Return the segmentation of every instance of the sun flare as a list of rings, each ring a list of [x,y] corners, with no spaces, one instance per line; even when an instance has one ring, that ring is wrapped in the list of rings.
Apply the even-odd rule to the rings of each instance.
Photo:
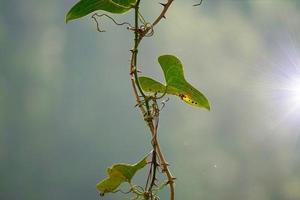
[[[298,75],[299,77],[295,77],[290,80],[287,85],[287,88],[286,89],[288,93],[288,97],[293,104],[296,105],[300,104],[300,74]]]
[[[285,118],[290,118],[296,115],[300,115],[300,58],[298,52],[295,47],[286,52],[286,56],[280,63],[278,67],[275,71],[275,78],[273,83],[275,88],[273,87],[275,95],[279,101],[281,108],[284,112],[282,113]]]

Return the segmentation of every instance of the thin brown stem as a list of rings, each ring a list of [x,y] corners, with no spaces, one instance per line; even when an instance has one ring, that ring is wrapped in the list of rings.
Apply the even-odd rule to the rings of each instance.
[[[159,143],[157,139],[157,128],[152,125],[154,124],[148,124],[151,131],[153,137],[152,142],[155,146],[156,147],[156,151],[158,155],[160,162],[161,168],[162,166],[162,170],[166,175],[167,177],[170,190],[170,200],[174,200],[175,198],[175,188],[174,181],[175,179],[172,174],[169,168],[169,165],[166,160],[164,154],[163,154]]]
[[[167,2],[163,4],[160,4],[164,7],[161,13],[152,24],[153,27],[161,21],[161,19],[166,18],[166,13],[174,0],[167,0]]]
[[[162,4],[164,7],[161,13],[149,28],[144,29],[146,30],[141,30],[138,23],[139,21],[139,10],[140,0],[137,0],[135,7],[134,5],[135,15],[134,33],[135,35],[134,42],[134,46],[131,52],[132,52],[130,65],[130,69],[131,81],[134,94],[137,104],[140,109],[145,121],[146,121],[151,133],[152,139],[152,143],[153,149],[158,156],[159,160],[160,160],[160,164],[168,180],[170,191],[170,200],[175,200],[175,195],[174,178],[171,173],[164,155],[161,150],[161,148],[157,138],[158,121],[155,123],[152,115],[150,109],[149,102],[150,98],[145,95],[139,83],[138,75],[137,62],[138,48],[141,41],[147,34],[149,31],[153,30],[153,27],[160,22],[162,18],[164,18],[167,11],[171,4],[172,4],[173,0],[168,0],[166,4]],[[154,182],[156,177],[152,177],[152,185]],[[142,98],[145,103],[145,107],[142,103]],[[152,163],[155,167],[158,163]],[[156,159],[152,159],[155,161],[156,162]],[[153,169],[156,170],[156,168]],[[156,172],[151,172],[154,173]]]
[[[112,20],[115,25],[121,26],[125,25],[129,26],[126,28],[129,29],[132,27],[130,23],[126,22],[118,23],[115,19],[110,16],[106,14],[103,14],[99,15],[98,13],[94,13],[91,17],[94,21],[96,23],[97,31],[101,32],[105,32],[105,30],[101,30],[100,25],[98,20],[99,19],[100,21],[100,18],[105,17],[106,17]],[[97,18],[98,16],[98,19]]]

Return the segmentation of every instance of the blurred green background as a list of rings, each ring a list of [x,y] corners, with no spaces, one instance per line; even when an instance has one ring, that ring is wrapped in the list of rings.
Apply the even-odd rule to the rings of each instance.
[[[281,81],[283,74],[296,66],[299,60],[300,28],[300,0],[205,0],[200,8],[191,6],[199,1],[176,0],[165,20],[155,28],[155,36],[145,39],[141,46],[140,65],[143,73],[163,79],[161,70],[157,62],[157,57],[162,54],[175,54],[184,62],[187,79],[211,100],[212,112],[193,108],[181,102],[179,98],[172,97],[162,113],[159,138],[176,178],[176,199],[201,200],[300,200],[300,148],[299,144],[300,126],[300,110],[290,113],[285,112],[292,106],[284,103],[287,97],[272,88]],[[149,133],[134,106],[128,71],[132,34],[123,27],[115,27],[108,19],[101,22],[107,33],[98,33],[89,17],[65,25],[64,15],[76,1],[0,0],[0,192],[0,200],[90,200],[99,198],[94,184],[106,176],[105,168],[116,162],[135,162],[150,150]],[[157,1],[142,0],[144,16],[150,21],[160,12],[161,7]],[[119,21],[132,20],[132,13],[115,17]],[[103,199],[125,199],[116,193]],[[141,181],[146,175],[140,172],[135,182]],[[161,199],[167,199],[167,190],[163,190]]]

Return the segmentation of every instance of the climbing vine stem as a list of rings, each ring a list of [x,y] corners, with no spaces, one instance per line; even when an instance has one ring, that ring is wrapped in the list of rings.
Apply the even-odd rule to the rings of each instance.
[[[138,63],[137,65],[138,57],[138,48],[141,41],[146,36],[149,31],[153,30],[153,27],[159,23],[164,17],[173,0],[169,0],[165,3],[162,3],[163,9],[160,14],[152,24],[151,26],[145,27],[145,29],[140,29],[139,24],[139,18],[140,14],[139,10],[140,0],[137,1],[134,7],[135,12],[134,13],[134,45],[131,51],[132,53],[130,65],[130,72],[132,85],[137,104],[138,105],[145,120],[150,130],[152,138],[152,142],[153,150],[151,166],[152,167],[149,173],[153,173],[151,183],[149,189],[149,193],[152,194],[152,189],[155,184],[156,177],[157,164],[158,166],[156,157],[158,155],[159,165],[162,169],[162,171],[166,176],[168,180],[167,183],[170,189],[170,200],[175,200],[175,195],[174,178],[169,168],[169,166],[161,149],[160,145],[158,141],[157,136],[159,117],[159,109],[157,109],[157,112],[151,112],[150,107],[150,98],[143,91],[141,87],[139,82],[138,71]],[[157,102],[153,101],[152,103],[157,107]],[[145,102],[145,107],[144,105],[142,102]],[[147,184],[145,189],[147,190]]]
[[[135,164],[118,163],[113,165],[107,169],[108,177],[99,182],[96,186],[102,196],[109,193],[121,192],[125,194],[132,194],[136,196],[131,200],[136,200],[140,199],[147,200],[158,200],[157,192],[161,190],[164,186],[168,186],[170,193],[170,200],[175,200],[175,189],[174,178],[158,141],[159,116],[167,100],[160,100],[166,95],[174,95],[180,97],[181,100],[190,105],[200,108],[205,108],[210,111],[210,105],[208,99],[199,91],[186,81],[183,72],[183,66],[181,61],[174,55],[162,55],[158,57],[158,61],[165,75],[166,85],[163,84],[151,78],[143,76],[139,76],[140,73],[138,64],[139,46],[142,40],[146,37],[151,37],[154,33],[154,27],[166,18],[166,14],[174,0],[167,0],[163,3],[159,3],[163,6],[162,10],[152,23],[145,18],[140,11],[141,0],[114,1],[98,0],[96,4],[94,0],[79,0],[70,10],[66,16],[66,22],[81,18],[96,11],[101,10],[116,14],[121,14],[133,10],[134,12],[134,18],[133,23],[124,22],[120,23],[110,16],[106,14],[101,14],[93,13],[92,18],[95,22],[99,32],[106,31],[100,27],[100,18],[106,17],[111,20],[114,24],[119,26],[126,25],[128,30],[134,34],[133,45],[131,50],[130,69],[130,75],[132,88],[137,106],[140,110],[143,118],[150,130],[151,136],[152,151]],[[136,172],[149,165],[149,172],[144,187],[132,184],[132,179]],[[124,182],[130,183],[130,190],[124,193],[119,187]],[[162,182],[158,180],[158,176],[160,169],[167,179]],[[202,0],[198,3],[193,6],[197,6],[201,4]],[[157,103],[161,101],[161,106]]]

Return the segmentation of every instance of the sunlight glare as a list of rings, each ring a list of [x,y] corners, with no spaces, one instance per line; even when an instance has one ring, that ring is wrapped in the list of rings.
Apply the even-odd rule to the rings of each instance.
[[[292,118],[299,118],[295,116],[299,116],[300,112],[300,63],[298,59],[294,59],[293,61],[289,60],[289,61],[285,63],[288,65],[282,66],[282,68],[281,73],[278,74],[277,85],[277,96],[280,96],[282,107],[282,109],[285,111],[282,113],[282,117],[291,119]]]
[[[294,78],[290,80],[287,86],[288,86],[287,90],[289,94],[290,101],[293,102],[294,106],[296,104],[300,104],[300,74],[299,77],[292,77]]]
[[[274,110],[277,110],[277,115],[280,119],[278,125],[284,123],[289,123],[299,122],[300,112],[300,55],[299,48],[293,43],[288,43],[285,45],[283,45],[282,51],[277,55],[274,61],[274,66],[272,76],[272,83],[273,99],[276,106]]]

